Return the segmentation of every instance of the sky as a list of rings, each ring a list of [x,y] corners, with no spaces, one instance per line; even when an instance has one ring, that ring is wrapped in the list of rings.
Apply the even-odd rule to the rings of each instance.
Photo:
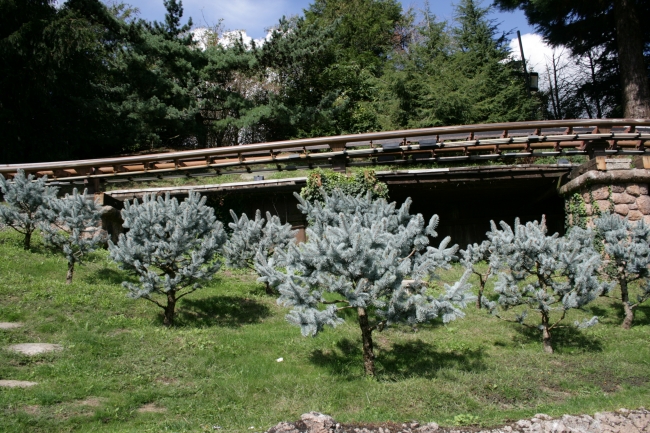
[[[283,15],[289,16],[302,14],[303,10],[311,4],[312,0],[183,0],[184,18],[192,17],[194,25],[198,27],[213,27],[223,18],[223,30],[245,30],[248,35],[254,38],[262,38],[267,34],[266,30],[276,24]],[[533,28],[528,25],[525,17],[521,11],[515,12],[495,12],[493,16],[500,24],[501,31],[512,31],[516,35],[516,30],[520,30],[522,34],[533,32]],[[125,0],[140,10],[140,17],[144,19],[162,21],[164,17],[165,11],[163,0]],[[430,9],[440,20],[451,20],[453,16],[453,0],[429,0]],[[402,4],[404,9],[411,7],[417,10],[424,8],[425,0],[403,0]],[[488,5],[490,0],[484,0],[483,5]]]

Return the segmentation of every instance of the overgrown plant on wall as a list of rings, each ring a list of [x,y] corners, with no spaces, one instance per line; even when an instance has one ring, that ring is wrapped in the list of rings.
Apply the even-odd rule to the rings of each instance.
[[[49,198],[48,207],[44,210],[43,221],[39,224],[44,236],[45,242],[62,251],[67,259],[68,267],[66,278],[66,283],[71,284],[76,264],[82,264],[85,256],[96,249],[105,239],[105,233],[101,229],[101,216],[99,204],[85,191],[80,195],[75,187],[72,194],[67,194],[62,198]]]
[[[44,216],[44,211],[47,207],[49,199],[56,198],[57,188],[47,186],[47,176],[43,176],[37,179],[32,175],[25,176],[25,172],[20,168],[11,182],[0,175],[0,190],[7,205],[0,204],[0,222],[24,235],[23,246],[25,250],[29,250],[31,246],[31,238]]]
[[[300,328],[303,336],[315,336],[327,325],[334,327],[344,321],[339,312],[350,309],[356,311],[362,339],[364,369],[367,376],[375,376],[375,369],[372,333],[395,323],[404,322],[412,324],[431,321],[441,316],[444,323],[464,316],[463,309],[473,297],[468,293],[470,272],[466,271],[461,279],[451,286],[446,284],[443,293],[433,294],[427,285],[439,269],[448,268],[458,246],[449,246],[450,237],[443,239],[438,248],[429,246],[429,236],[437,237],[438,216],[434,215],[427,225],[421,214],[411,215],[409,211],[411,200],[407,199],[401,207],[382,199],[372,199],[372,193],[355,197],[336,189],[330,194],[322,193],[323,201],[311,202],[296,194],[300,208],[310,222],[307,232],[307,242],[298,245],[291,243],[286,250],[278,250],[276,258],[268,259],[259,253],[256,258],[256,266],[261,276],[260,281],[268,283],[280,291],[279,303],[292,308],[286,319]]]
[[[624,319],[621,326],[625,329],[630,329],[633,323],[635,309],[642,303],[650,298],[650,271],[648,267],[650,263],[650,226],[642,220],[632,222],[615,214],[605,214],[595,220],[595,226],[604,245],[605,265],[602,269],[603,275],[609,280],[617,284],[620,290],[620,297],[615,297],[622,302],[624,313]],[[635,300],[631,299],[630,293],[633,282],[638,288],[638,294]]]
[[[484,304],[496,317],[541,331],[544,351],[553,354],[552,333],[566,317],[569,310],[583,307],[600,295],[608,291],[611,286],[597,280],[597,272],[601,264],[600,254],[593,248],[593,232],[575,227],[564,237],[560,237],[557,233],[548,237],[545,218],[540,221],[529,222],[524,225],[517,219],[513,228],[501,221],[501,230],[491,221],[491,231],[486,233],[492,245],[490,264],[498,277],[493,290],[498,296],[497,301],[490,301],[484,298]],[[597,323],[597,316],[574,324],[579,328],[588,327]],[[539,314],[538,320],[528,318],[529,311]],[[504,313],[510,310],[516,310],[513,317],[506,317]]]
[[[167,326],[173,326],[177,301],[198,289],[218,271],[221,265],[217,255],[226,239],[222,224],[216,220],[213,209],[205,205],[206,198],[195,192],[190,192],[187,198],[181,204],[167,193],[164,198],[153,194],[144,196],[141,203],[136,199],[131,205],[127,200],[121,213],[125,228],[130,229],[124,234],[120,234],[117,245],[109,241],[110,256],[120,267],[138,276],[141,284],[134,284],[126,281],[122,283],[133,299],[142,298],[155,304],[164,310],[163,323]]]
[[[325,194],[330,194],[337,188],[347,195],[356,196],[360,194],[364,195],[369,191],[373,198],[381,198],[388,199],[388,188],[386,184],[378,180],[374,171],[368,170],[357,172],[349,176],[344,174],[331,171],[326,171],[319,168],[314,170],[308,177],[306,186],[302,188],[300,194],[305,200],[312,201],[318,200],[323,202]]]

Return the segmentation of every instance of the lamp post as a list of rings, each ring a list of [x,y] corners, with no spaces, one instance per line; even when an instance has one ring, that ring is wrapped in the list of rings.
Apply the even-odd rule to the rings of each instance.
[[[524,54],[522,41],[519,29],[517,32],[523,68],[524,72],[524,76],[526,80],[526,88],[529,98],[531,97],[531,91],[539,91],[539,74],[536,72],[532,72],[528,73],[525,59]],[[534,110],[531,118],[534,118],[535,116]]]

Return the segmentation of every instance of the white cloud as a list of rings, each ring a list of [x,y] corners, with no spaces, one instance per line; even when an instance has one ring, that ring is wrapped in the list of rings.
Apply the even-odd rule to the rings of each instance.
[[[232,46],[235,42],[241,38],[245,46],[249,48],[252,46],[252,42],[254,41],[256,46],[260,46],[271,39],[272,31],[269,31],[264,38],[258,38],[254,39],[246,33],[246,30],[232,30],[230,31],[225,31],[218,35],[218,44],[224,47]],[[205,50],[208,44],[209,37],[214,34],[212,30],[204,27],[198,27],[191,30],[194,40],[198,42],[198,45],[201,50]]]
[[[185,12],[184,16],[192,16],[195,25],[202,26],[213,26],[223,19],[222,25],[225,30],[245,29],[252,35],[265,35],[265,30],[276,25],[280,17],[289,14],[292,9],[287,0],[262,1],[258,0],[232,0],[228,1],[220,0],[208,2],[204,0],[184,0],[183,5]]]
[[[548,83],[547,66],[551,71],[554,58],[558,69],[562,69],[564,73],[570,72],[573,66],[569,55],[569,51],[563,47],[558,47],[554,48],[544,42],[543,38],[539,35],[534,33],[528,33],[521,35],[524,54],[528,71],[534,71],[539,73],[540,88],[548,88]],[[519,42],[516,37],[510,40],[509,46],[512,52],[512,56],[516,61],[521,59]]]

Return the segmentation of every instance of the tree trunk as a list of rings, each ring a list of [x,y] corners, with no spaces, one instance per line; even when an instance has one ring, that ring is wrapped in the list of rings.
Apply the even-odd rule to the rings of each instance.
[[[551,354],[553,353],[553,349],[551,343],[551,335],[549,327],[549,318],[547,314],[542,314],[542,326],[543,346],[544,352]]]
[[[66,278],[66,284],[71,284],[73,278],[74,270],[74,262],[69,261],[68,264],[68,268]]]
[[[629,330],[631,327],[634,317],[634,311],[629,301],[629,295],[626,278],[619,278],[619,283],[621,291],[621,299],[623,304],[625,316],[624,320],[622,324],[622,328]]]
[[[643,52],[644,47],[640,22],[634,6],[634,0],[614,0],[614,8],[616,27],[616,37],[618,56],[618,62],[621,74],[621,80],[625,110],[623,115],[627,118],[645,119],[650,118],[650,92]]]
[[[265,291],[267,295],[277,295],[277,292],[270,286],[268,282],[265,282]]]
[[[24,241],[24,245],[23,246],[25,251],[29,251],[31,246],[31,242],[32,232],[31,230],[27,230],[25,233]]]
[[[366,310],[360,307],[358,309],[358,315],[359,323],[362,335],[364,368],[367,376],[375,376],[374,354],[373,350],[372,333],[370,327]]]
[[[481,310],[482,306],[482,299],[485,286],[487,277],[486,277],[485,281],[482,275],[479,275],[479,282],[480,284],[477,298],[476,303],[476,308]]]
[[[164,319],[163,324],[166,326],[173,326],[174,320],[175,310],[175,306],[176,300],[174,291],[167,292],[167,304],[164,310]]]

